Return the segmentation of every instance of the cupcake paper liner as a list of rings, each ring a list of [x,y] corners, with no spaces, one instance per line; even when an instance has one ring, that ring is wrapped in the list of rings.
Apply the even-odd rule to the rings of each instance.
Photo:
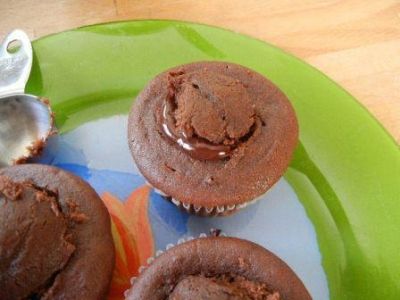
[[[200,206],[188,203],[183,202],[169,196],[146,181],[147,185],[149,185],[155,192],[164,197],[169,201],[181,209],[191,214],[207,217],[218,216],[227,216],[232,214],[246,207],[255,203],[260,200],[263,196],[260,196],[252,200],[243,203],[237,204],[226,205],[209,207]]]
[[[209,217],[214,216],[227,216],[236,212],[242,209],[259,201],[262,197],[260,196],[250,201],[239,204],[226,205],[210,207],[204,207],[191,204],[182,202],[173,198],[170,199],[171,202],[180,208],[192,214]]]

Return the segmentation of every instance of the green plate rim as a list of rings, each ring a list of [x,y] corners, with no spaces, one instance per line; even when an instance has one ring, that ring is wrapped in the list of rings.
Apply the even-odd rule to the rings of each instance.
[[[316,229],[321,252],[323,256],[323,265],[328,276],[331,299],[364,299],[366,295],[383,295],[378,290],[385,287],[384,295],[389,299],[395,299],[397,291],[400,295],[400,287],[399,283],[394,282],[390,270],[386,270],[382,267],[373,264],[380,259],[379,254],[373,253],[378,256],[373,260],[369,259],[359,246],[358,242],[359,236],[353,236],[351,220],[347,219],[346,212],[356,216],[356,212],[344,210],[341,206],[342,202],[337,198],[335,193],[319,168],[318,162],[314,164],[315,157],[311,157],[314,153],[310,153],[301,142],[296,151],[291,166],[285,176],[292,185],[302,202]],[[322,83],[327,83],[330,87],[346,96],[346,103],[352,99],[352,109],[361,108],[363,113],[356,111],[357,117],[361,119],[366,118],[375,138],[386,142],[385,151],[393,157],[395,166],[399,165],[398,145],[394,138],[372,114],[369,110],[346,90],[315,67],[276,46],[262,40],[224,28],[186,21],[146,19],[147,20],[126,20],[87,25],[70,30],[45,36],[34,41],[34,46],[46,39],[65,33],[70,33],[93,29],[102,26],[125,25],[141,23],[163,23],[169,26],[183,25],[201,28],[212,31],[217,35],[221,33],[244,39],[250,43],[258,42],[257,48],[265,47],[272,50],[298,65],[304,70],[319,78],[323,78]],[[330,218],[329,211],[339,209],[341,221],[345,222],[345,230],[336,232],[329,232],[336,229],[323,217]],[[354,240],[355,245],[347,245],[349,249],[340,250],[340,245],[335,244],[340,238]],[[334,261],[328,251],[345,252],[345,257],[339,257],[339,263]],[[396,263],[400,272],[399,263],[389,259],[385,262],[393,267]],[[313,189],[313,180],[318,183],[320,191],[317,187]],[[335,270],[335,263],[342,265]],[[332,237],[323,236],[328,232]],[[366,277],[359,280],[358,275]],[[328,206],[321,208],[321,204]],[[368,270],[372,267],[374,272]],[[391,193],[385,194],[392,197]],[[337,179],[337,173],[333,180]],[[358,235],[363,231],[357,231]],[[376,283],[373,279],[379,279]],[[395,277],[399,278],[397,272]],[[345,105],[341,103],[339,107]]]
[[[299,62],[308,66],[312,68],[334,84],[339,88],[343,90],[357,103],[367,112],[370,116],[385,132],[392,140],[396,147],[398,144],[394,137],[372,113],[365,105],[352,95],[349,91],[316,67],[310,64],[288,51],[274,44],[256,37],[251,36],[246,34],[222,27],[221,27],[200,22],[193,22],[184,20],[155,18],[156,19],[136,19],[116,20],[108,22],[103,22],[76,27],[75,27],[58,32],[45,35],[33,40],[32,43],[43,40],[50,37],[64,33],[70,31],[77,31],[88,28],[106,25],[115,24],[119,24],[135,22],[146,22],[150,21],[163,22],[171,22],[182,23],[190,25],[198,25],[207,27],[212,28],[234,34],[240,35],[251,40],[255,40],[261,43],[266,44],[287,55],[291,57]]]

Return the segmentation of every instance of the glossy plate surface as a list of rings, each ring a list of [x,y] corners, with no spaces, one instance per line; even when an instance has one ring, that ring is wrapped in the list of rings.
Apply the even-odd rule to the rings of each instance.
[[[316,299],[328,298],[324,275],[315,268],[307,271],[307,253],[321,263],[326,275],[330,299],[400,299],[400,156],[397,144],[358,102],[328,78],[310,66],[288,54],[266,43],[224,30],[202,25],[170,21],[134,21],[90,26],[42,38],[34,42],[34,64],[26,92],[50,98],[61,136],[53,141],[41,161],[69,169],[87,179],[103,197],[113,217],[113,228],[120,257],[120,267],[115,276],[128,277],[137,272],[137,266],[156,250],[178,237],[208,229],[206,225],[216,225],[227,229],[228,233],[258,241],[265,236],[267,240],[259,242],[265,246],[269,245],[294,268]],[[166,206],[144,186],[140,175],[127,174],[133,169],[126,143],[126,116],[136,95],[153,76],[170,67],[197,60],[221,60],[239,63],[263,74],[279,86],[287,95],[294,105],[300,123],[300,143],[285,178],[271,191],[270,200],[239,214],[234,221],[199,220],[180,212],[173,221],[170,217],[177,213],[173,206]],[[302,214],[302,206],[313,226],[304,225],[305,234],[293,231],[293,215]],[[114,285],[110,298],[119,299],[126,284]],[[138,257],[129,267],[129,247]],[[273,236],[274,229],[292,231],[286,235]],[[258,223],[250,223],[257,216],[267,220],[263,227]],[[135,207],[145,197],[154,197],[142,207]],[[312,247],[314,230],[320,253]],[[112,195],[127,199],[124,206]],[[310,237],[310,240],[295,240],[296,236]],[[123,182],[133,182],[129,192]],[[172,231],[169,226],[176,229],[176,235],[168,236]],[[180,219],[186,229],[180,231],[179,226]],[[119,236],[130,236],[129,243]],[[104,171],[115,170],[113,177]],[[302,204],[297,207],[297,196]],[[240,226],[247,228],[245,234]],[[291,194],[291,187],[297,195]],[[247,220],[243,226],[240,220]],[[284,208],[278,203],[286,203]],[[273,227],[280,223],[279,229]],[[132,197],[137,200],[129,202]]]

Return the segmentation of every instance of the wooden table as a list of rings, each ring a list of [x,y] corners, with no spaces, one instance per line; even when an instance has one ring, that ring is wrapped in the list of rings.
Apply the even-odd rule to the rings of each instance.
[[[194,0],[96,0],[0,0],[0,37],[17,27],[26,30],[32,39],[45,35],[84,25],[126,19],[174,19],[185,20],[220,26],[270,42],[303,59],[327,74],[351,93],[376,117],[398,142],[400,142],[400,0],[353,0],[331,1],[297,0],[210,0],[206,1]]]

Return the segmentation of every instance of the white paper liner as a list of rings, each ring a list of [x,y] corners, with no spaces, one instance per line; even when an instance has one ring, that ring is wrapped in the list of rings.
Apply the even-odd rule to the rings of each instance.
[[[262,195],[250,201],[239,204],[224,205],[220,206],[206,207],[195,205],[189,203],[185,203],[174,198],[170,197],[160,190],[156,188],[146,181],[149,186],[153,188],[154,191],[164,197],[168,198],[174,204],[189,213],[202,216],[224,216],[229,215],[235,212],[255,203],[261,199],[264,196]]]
[[[226,205],[210,207],[204,207],[191,204],[183,202],[173,198],[172,197],[170,201],[177,206],[185,210],[189,213],[204,216],[220,216],[229,215],[236,211],[244,208],[255,203],[264,197],[260,196],[248,202],[238,204]]]
[[[147,258],[147,266],[140,266],[137,273],[141,274],[156,258],[168,250],[176,246],[195,239],[195,237],[191,236],[187,236],[189,237],[180,238],[177,242],[176,244],[171,243],[167,244],[166,249],[164,250],[157,250],[155,256]],[[131,288],[125,291],[124,294],[125,298],[127,298],[131,290],[132,289],[137,277],[135,276],[130,279],[131,287]],[[205,238],[213,235],[208,235],[205,233],[201,233],[198,238]],[[221,232],[217,235],[223,237],[227,236],[225,233]],[[214,229],[210,229],[211,232]]]
[[[237,210],[242,209],[250,205],[255,203],[263,197],[261,196],[249,201],[244,203],[208,207],[201,206],[188,203],[185,203],[174,198],[169,199],[172,203],[181,208],[192,214],[204,216],[222,216],[229,215]],[[156,193],[164,197],[170,198],[167,195],[147,182],[148,185],[153,188]]]
[[[180,208],[188,212],[189,213],[197,215],[206,217],[223,216],[227,216],[237,211],[255,203],[263,198],[264,194],[250,201],[238,204],[233,204],[217,206],[207,207],[192,204],[183,202],[169,196],[162,191],[156,188],[147,181],[146,180],[146,184],[152,188],[156,193],[162,196],[167,198],[174,204]]]

